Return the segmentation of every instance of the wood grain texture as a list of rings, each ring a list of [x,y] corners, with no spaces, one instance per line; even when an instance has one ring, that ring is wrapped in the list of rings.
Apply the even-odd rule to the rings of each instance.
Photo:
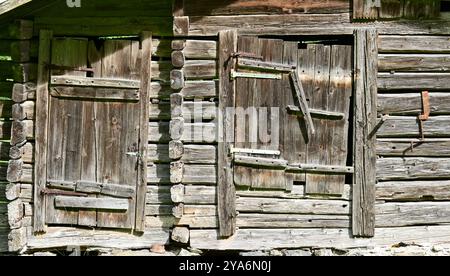
[[[377,73],[377,31],[373,29],[367,30],[356,31],[355,36],[355,96],[354,105],[355,111],[354,136],[354,167],[355,165],[353,196],[352,229],[354,236],[369,237],[374,237],[375,219],[375,213],[374,209],[375,199],[376,167],[376,150],[375,146],[376,142],[375,137],[371,133],[376,125],[377,109],[376,110],[377,98],[376,73]]]
[[[420,132],[419,123],[416,117],[408,116],[393,116],[388,118],[384,124],[380,128],[376,133],[378,137],[383,138],[395,137],[404,138],[408,137],[413,138],[417,138],[421,137]],[[448,121],[450,120],[449,116],[434,116],[424,123],[424,133],[425,137],[429,138],[436,137],[448,137],[449,135],[448,129],[449,129]]]
[[[449,79],[450,81],[450,74],[446,73],[378,73],[378,88],[381,90],[408,90],[421,91],[425,90],[436,91],[443,91],[450,90]]]
[[[229,78],[233,65],[230,61],[230,57],[232,53],[237,52],[237,46],[238,40],[236,31],[224,31],[219,33],[219,109],[223,117],[220,122],[222,131],[219,134],[218,159],[218,184],[217,203],[219,211],[219,232],[221,237],[229,237],[233,235],[236,229],[235,190],[233,179],[233,174],[232,161],[228,153],[231,145],[230,133],[230,130],[234,130],[234,117],[227,113],[227,108],[235,106],[236,83]]]
[[[333,13],[348,12],[350,9],[350,5],[348,1],[342,0],[323,1],[323,0],[318,1],[308,0],[300,2],[292,0],[289,0],[281,2],[269,0],[258,1],[252,0],[241,0],[237,1],[231,0],[221,0],[212,2],[205,0],[200,0],[190,3],[185,3],[184,10],[184,15],[193,16],[218,15],[242,15],[246,14],[250,15],[259,14],[284,14],[307,13]]]
[[[391,202],[431,201],[429,200],[438,201],[447,201],[450,197],[450,181],[445,180],[441,181],[398,181],[378,182],[376,189],[377,200],[383,200],[388,202],[393,201]]]
[[[53,34],[49,31],[42,30],[40,33],[39,60],[38,67],[38,96],[36,100],[36,132],[38,136],[35,143],[35,151],[36,155],[35,164],[35,176],[34,181],[35,185],[34,194],[34,226],[33,231],[38,233],[45,231],[45,221],[46,215],[44,206],[46,205],[45,199],[41,192],[45,188],[47,176],[47,150],[48,134],[47,130],[48,124],[48,106],[49,108],[48,89],[49,76],[45,64],[51,63],[51,42]]]
[[[355,248],[377,246],[391,246],[400,243],[433,244],[448,243],[450,239],[447,235],[442,234],[450,230],[449,226],[444,225],[440,226],[427,226],[384,228],[376,228],[374,238],[366,239],[355,239],[351,234],[349,230],[341,229],[241,229],[237,231],[233,239],[223,240],[217,238],[217,230],[191,230],[190,237],[191,246],[201,249],[216,250],[257,250],[279,248],[299,248],[306,247],[341,248]]]
[[[384,35],[380,35],[378,39],[378,44],[380,53],[420,53],[437,54],[450,53],[450,36],[417,36],[413,35],[407,36],[402,36],[394,35],[390,36]]]
[[[381,156],[385,156],[410,157],[450,157],[450,139],[428,139],[425,141],[421,141],[421,139],[408,139],[406,138],[392,139],[386,138],[388,139],[377,139],[377,154]]]
[[[153,44],[152,37],[152,33],[147,31],[141,34],[141,46],[140,53],[142,62],[140,70],[140,81],[141,85],[140,90],[140,98],[139,135],[139,152],[141,155],[138,161],[139,166],[137,187],[136,192],[136,208],[135,229],[138,231],[144,231],[145,204],[146,205],[145,197],[147,185],[147,159],[148,151],[147,153],[148,129],[149,107],[148,103],[150,99],[151,83],[152,70],[151,61]]]
[[[378,113],[384,115],[412,115],[414,116],[422,114],[422,98],[421,93],[417,92],[418,93],[394,93],[378,94]],[[431,115],[450,115],[450,93],[442,92],[433,92],[429,94],[430,98],[430,109]]]
[[[448,158],[433,158],[419,157],[397,158],[391,157],[393,158],[379,158],[377,161],[377,180],[404,180],[427,179],[447,179],[450,175],[449,165],[450,161]]]

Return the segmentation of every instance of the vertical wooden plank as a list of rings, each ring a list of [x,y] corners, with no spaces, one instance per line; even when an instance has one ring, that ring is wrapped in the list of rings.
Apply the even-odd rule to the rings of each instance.
[[[75,100],[69,100],[54,98],[50,98],[50,115],[52,126],[49,130],[48,154],[48,178],[52,180],[75,181],[80,180],[81,174],[81,164],[82,156],[81,143],[83,102]],[[51,61],[54,65],[69,67],[87,67],[87,53],[88,43],[87,39],[77,38],[54,38],[52,44],[52,54]],[[54,205],[54,196],[50,194],[47,198],[47,215],[46,220],[48,224],[78,224],[79,211],[69,210],[56,209]],[[69,70],[52,70],[52,75],[86,76],[85,72]]]
[[[375,221],[375,195],[376,173],[376,140],[374,136],[370,137],[371,133],[376,126],[377,118],[377,58],[378,54],[377,43],[377,32],[374,28],[367,30],[357,30],[355,33],[355,66],[354,64],[355,72],[354,80],[355,86],[355,104],[354,109],[355,115],[354,138],[354,166],[355,168],[353,190],[353,202],[352,223],[353,235],[359,237],[371,237],[374,235]]]
[[[96,103],[93,101],[85,101],[83,104],[83,112],[82,145],[81,178],[82,181],[95,182],[97,181],[97,152],[96,129],[95,125],[96,117]],[[93,77],[101,78],[101,62],[103,54],[103,47],[97,48],[94,41],[89,41],[88,50],[88,66],[93,69]],[[94,227],[97,226],[97,210],[80,210],[79,213],[78,224],[82,226]],[[90,195],[90,197],[97,197],[97,195]]]
[[[224,31],[219,33],[219,96],[219,111],[222,116],[220,124],[218,154],[218,199],[219,235],[224,238],[234,235],[236,226],[236,193],[233,181],[232,159],[229,153],[230,146],[233,144],[228,141],[233,141],[229,135],[234,135],[234,116],[227,112],[227,108],[235,106],[235,82],[230,79],[231,70],[234,66],[233,61],[230,57],[233,53],[237,51],[237,31]]]
[[[284,159],[288,161],[289,164],[299,164],[306,163],[306,137],[302,134],[306,134],[306,130],[302,132],[302,129],[305,129],[304,120],[300,120],[296,115],[292,115],[288,113],[285,107],[289,105],[294,105],[299,106],[295,99],[293,87],[289,74],[284,74],[283,79],[282,96],[283,102],[280,109],[282,122],[280,122],[280,126],[283,130],[280,136],[280,150],[283,154]],[[286,41],[284,43],[283,60],[283,64],[285,64],[297,66],[298,60],[298,42],[292,42]],[[305,182],[305,174],[290,174],[286,173],[287,181]]]
[[[145,224],[145,202],[147,186],[147,151],[148,137],[149,97],[151,86],[151,63],[152,41],[152,32],[142,32],[141,39],[142,65],[140,69],[140,78],[141,82],[140,95],[140,123],[139,146],[139,151],[142,155],[139,161],[139,166],[136,202],[136,220],[135,227],[137,231],[143,231]]]
[[[310,108],[322,110],[326,110],[328,105],[328,94],[330,82],[331,46],[327,46],[322,44],[312,44],[307,47],[312,48],[315,55],[314,68],[314,80],[309,95],[310,100],[309,105]],[[325,153],[330,140],[329,131],[327,127],[327,121],[319,118],[314,118],[313,121],[316,131],[315,135],[312,135],[307,148],[307,164],[328,164],[328,154]],[[306,174],[306,194],[329,194],[326,188],[329,188],[325,184],[327,176],[322,174]]]
[[[247,112],[245,118],[239,117],[235,118],[238,120],[242,120],[240,124],[235,124],[235,146],[238,148],[257,148],[257,143],[253,139],[253,127],[257,125],[257,115],[250,112],[249,108],[254,107],[252,103],[257,94],[257,80],[249,78],[238,78],[236,81],[236,92],[235,99],[236,113],[238,116],[242,116],[242,112]],[[250,53],[257,55],[259,54],[259,42],[257,37],[241,36],[238,39],[238,50],[243,52]]]
[[[34,233],[45,232],[45,197],[42,193],[43,189],[45,189],[47,177],[47,142],[48,134],[47,130],[48,124],[48,111],[49,101],[48,97],[49,93],[48,89],[49,77],[49,72],[45,65],[51,63],[51,51],[52,31],[46,30],[40,30],[39,49],[38,78],[38,84],[36,94],[36,118],[35,165],[35,176],[34,181],[35,185],[34,194]]]
[[[352,65],[351,46],[339,45],[326,46],[320,45],[314,45],[316,52],[315,78],[314,85],[315,89],[311,98],[310,106],[315,109],[333,112],[343,113],[347,115],[343,120],[331,120],[323,118],[314,118],[314,124],[316,128],[316,133],[312,138],[308,146],[308,152],[307,163],[314,164],[344,166],[346,165],[348,149],[348,116],[350,109],[350,99],[352,91],[352,84],[351,73]],[[306,193],[311,194],[340,195],[344,192],[345,176],[341,175],[311,174],[307,174]]]
[[[139,156],[138,152],[139,146],[139,126],[140,122],[139,113],[140,103],[106,102],[96,102],[97,121],[96,128],[98,129],[97,134],[98,156],[97,169],[98,182],[105,183],[135,186],[138,178],[138,170],[137,168]],[[139,79],[140,69],[140,55],[138,49],[139,42],[126,40],[108,40],[104,42],[104,56],[102,60],[102,77],[106,78]],[[135,224],[135,207],[136,199],[135,197],[130,200],[130,205],[127,212],[97,211],[97,224],[99,227],[116,228],[124,228],[133,229]]]
[[[381,4],[380,0],[353,0],[353,19],[377,19],[378,17],[378,9],[380,8]]]

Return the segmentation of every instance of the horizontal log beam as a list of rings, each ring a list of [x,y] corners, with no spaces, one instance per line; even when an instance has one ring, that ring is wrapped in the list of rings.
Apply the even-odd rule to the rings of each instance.
[[[417,117],[413,117],[390,116],[386,120],[380,127],[376,134],[379,138],[398,137],[403,138],[408,137],[417,138],[421,137],[419,122]],[[424,122],[423,133],[426,137],[432,138],[433,137],[450,137],[450,126],[448,123],[450,119],[450,116],[437,116],[435,117],[431,117],[426,121]]]
[[[425,90],[440,91],[450,90],[450,74],[444,73],[378,73],[378,88],[381,90],[412,90],[421,91]]]
[[[419,139],[378,139],[376,147],[377,149],[377,154],[381,156],[395,157],[450,157],[450,139],[427,139],[426,141],[422,141]]]
[[[418,93],[396,93],[378,94],[378,113],[381,115],[412,115],[417,116],[423,113],[422,102],[422,98],[421,93],[417,92]],[[446,92],[432,92],[429,93],[430,99],[430,109],[431,115],[450,115],[450,93]]]
[[[409,157],[407,158],[379,158],[377,161],[377,179],[381,181],[396,180],[406,180],[429,179],[446,179],[450,178],[450,158],[441,158]]]
[[[381,35],[378,40],[379,53],[450,53],[450,41],[449,37],[443,36],[419,36],[415,35],[405,36],[401,36],[395,35],[391,36]]]
[[[378,66],[380,72],[388,72],[392,71],[401,72],[450,72],[450,54],[383,54],[378,55]]]
[[[325,248],[353,248],[381,246],[391,246],[401,243],[410,243],[419,244],[423,243],[432,244],[450,243],[450,235],[442,235],[450,230],[450,226],[423,226],[413,227],[379,228],[375,229],[375,234],[374,238],[366,239],[356,239],[351,236],[350,230],[336,229],[239,229],[231,240],[218,239],[218,230],[191,230],[190,235],[190,245],[195,248],[211,250],[242,250],[246,251],[279,248],[300,248],[304,247]]]
[[[403,202],[412,201],[446,201],[450,200],[450,181],[392,181],[388,182],[379,182],[376,187],[376,195],[378,200]]]

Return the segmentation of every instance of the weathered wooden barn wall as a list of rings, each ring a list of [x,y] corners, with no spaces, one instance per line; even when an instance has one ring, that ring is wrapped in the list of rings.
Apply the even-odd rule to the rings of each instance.
[[[26,242],[29,250],[45,250],[69,245],[80,246],[116,247],[126,249],[148,248],[152,243],[168,243],[170,234],[173,240],[203,249],[236,250],[257,250],[271,248],[383,246],[401,242],[450,242],[448,235],[442,234],[450,231],[450,136],[449,111],[450,89],[450,23],[433,20],[351,23],[351,1],[290,1],[254,0],[188,1],[176,1],[173,20],[170,1],[126,1],[88,1],[82,10],[66,10],[60,0],[27,15],[31,21],[17,21],[0,31],[0,56],[9,60],[0,60],[1,125],[0,164],[0,214],[0,252],[8,250],[8,234],[11,229],[9,249],[14,251],[22,249]],[[219,48],[218,31],[237,28],[242,35],[353,35],[356,27],[376,27],[379,33],[378,116],[387,115],[377,134],[376,228],[374,238],[362,240],[351,238],[352,186],[348,182],[341,197],[322,197],[306,195],[304,185],[296,183],[291,192],[238,188],[236,194],[237,234],[229,240],[218,240],[217,180],[218,146],[218,116],[215,109],[219,104]],[[39,29],[53,29],[56,36],[81,36],[139,35],[142,30],[153,30],[152,77],[152,90],[150,106],[148,160],[148,186],[146,212],[146,232],[141,238],[126,233],[65,228],[51,228],[45,236],[27,239],[31,234],[33,176],[35,81]],[[433,0],[426,8],[418,9],[416,1],[398,0],[382,0],[374,16],[361,15],[361,20],[373,17],[384,19],[402,18],[434,18],[437,13]],[[425,141],[421,141],[417,116],[422,113],[422,94],[424,90],[430,91],[431,117],[424,124]],[[200,139],[192,135],[199,131],[203,133]],[[9,183],[6,182],[6,171],[9,166]],[[11,128],[18,135],[11,138]]]
[[[0,213],[0,252],[4,252],[8,250],[8,235],[17,239],[20,243],[25,235],[26,227],[31,225],[31,205],[27,202],[22,200],[26,195],[25,190],[32,188],[29,185],[20,183],[16,184],[10,184],[6,182],[8,163],[7,159],[10,159],[10,155],[16,156],[21,159],[13,150],[17,148],[10,146],[25,142],[25,137],[17,137],[25,134],[27,130],[32,130],[32,123],[33,115],[34,103],[28,100],[24,90],[32,89],[33,85],[31,83],[36,79],[36,68],[32,60],[33,53],[31,44],[33,24],[28,21],[18,20],[4,28],[0,32],[0,82],[2,118],[1,121],[1,161],[1,171],[0,176],[1,180]],[[12,129],[17,129],[20,134],[13,137],[11,135]],[[27,160],[31,160],[31,149],[26,157]],[[31,128],[25,127],[31,125]],[[23,126],[28,129],[22,129]]]
[[[141,238],[119,233],[105,233],[119,239],[118,248],[147,248],[155,243],[164,244],[169,242],[169,226],[158,218],[171,210],[171,199],[163,192],[168,189],[163,186],[168,181],[161,180],[170,172],[158,170],[153,163],[169,163],[158,158],[162,151],[159,144],[167,144],[169,135],[168,123],[170,119],[167,115],[156,111],[153,105],[161,101],[169,100],[171,92],[169,80],[172,67],[170,59],[171,51],[172,19],[171,15],[172,5],[170,1],[99,1],[86,2],[81,9],[68,9],[63,1],[47,1],[46,5],[40,8],[24,6],[19,8],[21,13],[31,20],[17,21],[13,24],[7,23],[0,34],[0,55],[8,61],[1,61],[1,67],[2,117],[2,145],[3,175],[2,193],[1,202],[0,236],[0,252],[8,251],[8,232],[13,229],[9,236],[9,250],[14,251],[20,250],[27,242],[28,249],[63,247],[67,245],[82,246],[95,244],[102,246],[108,243],[102,235],[97,236],[90,231],[67,228],[51,228],[46,235],[33,240],[27,238],[32,236],[33,193],[35,101],[39,30],[44,29],[54,30],[55,36],[74,36],[78,37],[97,36],[115,36],[119,35],[138,36],[142,31],[151,30],[153,34],[151,107],[152,113],[149,119],[148,176],[148,187],[146,212],[146,232]],[[68,238],[78,231],[78,238]],[[109,242],[110,248],[117,245],[113,242]],[[15,137],[10,138],[12,129]],[[6,183],[6,174],[10,184]]]
[[[439,232],[447,230],[450,219],[446,210],[449,203],[445,191],[450,188],[447,162],[448,134],[450,130],[446,111],[447,91],[450,78],[448,67],[449,27],[448,22],[435,21],[439,13],[439,6],[436,0],[421,6],[420,12],[417,1],[381,1],[381,6],[377,8],[376,17],[381,19],[404,18],[427,18],[429,21],[394,21],[360,24],[350,22],[350,10],[343,5],[330,6],[311,12],[307,9],[288,10],[270,3],[259,9],[251,5],[250,1],[230,1],[222,5],[210,6],[185,3],[184,9],[177,9],[174,24],[175,34],[188,40],[192,40],[191,36],[215,36],[220,30],[238,28],[240,34],[249,35],[267,34],[272,35],[285,35],[352,34],[355,27],[376,27],[380,34],[378,41],[379,52],[378,115],[390,115],[377,132],[377,152],[376,221],[375,238],[363,240],[351,238],[351,185],[347,185],[343,197],[333,199],[306,197],[304,186],[296,184],[292,192],[237,189],[236,201],[238,229],[235,236],[228,240],[218,240],[217,184],[200,185],[199,181],[191,183],[181,177],[173,183],[181,183],[172,189],[172,196],[180,205],[176,212],[184,211],[180,225],[189,227],[191,246],[209,249],[228,249],[255,250],[263,248],[323,246],[352,247],[371,245],[388,245],[401,241],[449,242],[449,237],[440,237]],[[430,91],[431,117],[424,123],[425,141],[420,141],[418,117],[423,112],[421,91]],[[197,147],[200,155],[212,156],[213,149]],[[179,171],[183,164],[176,161],[172,171]],[[334,29],[320,28],[330,23],[334,22]],[[175,56],[180,57],[179,49],[175,49]],[[437,225],[443,226],[420,227],[422,225]],[[202,126],[212,128],[206,121]],[[321,12],[330,14],[321,17]],[[180,153],[175,160],[183,157]]]

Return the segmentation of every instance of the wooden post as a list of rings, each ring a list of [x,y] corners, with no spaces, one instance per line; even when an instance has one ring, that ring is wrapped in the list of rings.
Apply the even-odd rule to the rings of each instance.
[[[35,172],[34,183],[35,187],[34,192],[34,233],[45,232],[45,198],[42,192],[46,185],[47,175],[47,169],[46,165],[47,161],[48,116],[49,98],[48,84],[49,80],[49,72],[45,65],[51,63],[51,43],[53,35],[52,31],[42,30],[40,32],[39,56],[38,71],[38,79],[36,95],[36,109],[35,158]]]
[[[151,68],[152,46],[152,32],[143,32],[141,36],[142,47],[141,51],[142,51],[141,79],[140,96],[140,110],[141,114],[140,119],[140,137],[139,150],[142,154],[139,163],[139,179],[137,189],[137,194],[139,195],[146,194],[147,188],[147,157],[148,135],[149,104],[150,98],[149,98],[151,86]],[[136,220],[135,229],[138,231],[143,232],[145,228],[145,197],[137,196],[136,209]]]
[[[219,111],[221,116],[219,135],[218,158],[218,211],[220,232],[220,237],[229,237],[235,234],[236,226],[236,194],[235,187],[233,182],[232,159],[229,154],[232,143],[229,143],[230,139],[229,135],[234,135],[234,127],[234,117],[227,112],[227,108],[235,106],[235,82],[231,80],[230,76],[234,60],[229,58],[233,53],[237,51],[237,31],[224,31],[219,33],[219,87]]]
[[[378,55],[377,42],[377,32],[374,28],[369,30],[357,30],[355,34],[355,101],[354,110],[355,114],[354,137],[354,164],[355,170],[354,174],[353,197],[353,235],[357,237],[373,237],[375,225],[375,195],[376,173],[376,135],[370,135],[377,124],[377,60]]]
[[[353,0],[353,19],[377,19],[378,17],[378,12],[381,7],[381,0]]]

